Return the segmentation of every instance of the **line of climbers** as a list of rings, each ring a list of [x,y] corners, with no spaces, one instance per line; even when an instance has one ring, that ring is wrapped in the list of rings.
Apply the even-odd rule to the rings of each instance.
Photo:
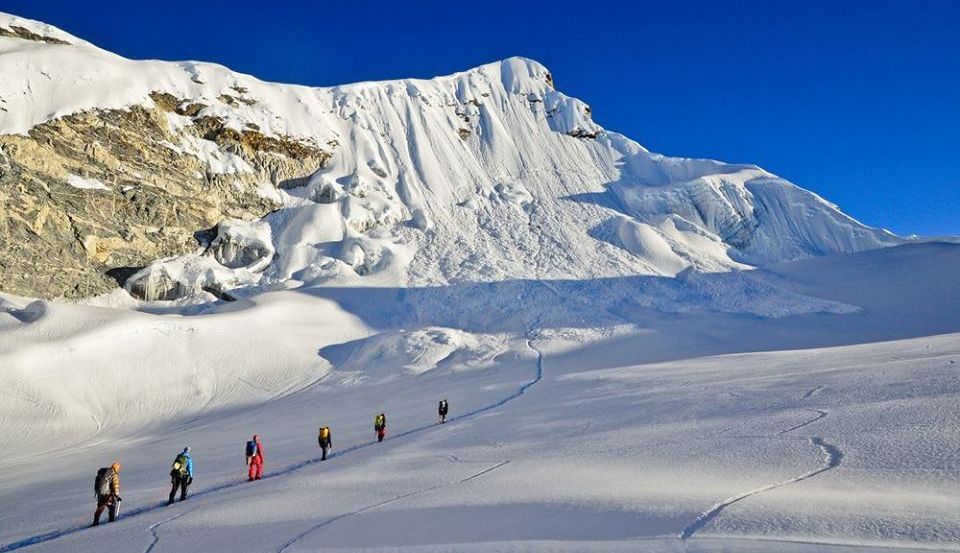
[[[115,462],[109,467],[105,467],[98,470],[95,480],[96,509],[92,526],[98,526],[103,512],[108,511],[109,522],[113,522],[118,518],[122,499],[120,492],[120,462]],[[188,487],[193,484],[194,468],[190,447],[186,446],[174,459],[169,474],[172,485],[166,505],[173,504],[178,488],[180,492],[180,501],[184,501],[188,495]],[[255,434],[252,439],[246,443],[245,460],[247,466],[248,481],[260,480],[263,476],[264,456],[264,448],[259,436]],[[328,452],[332,450],[332,434],[329,426],[321,426],[318,433],[318,445],[321,449],[321,460],[326,460]],[[374,429],[378,442],[383,442],[387,430],[385,414],[381,412],[375,416]],[[447,399],[439,401],[438,412],[438,424],[445,423],[449,408]]]

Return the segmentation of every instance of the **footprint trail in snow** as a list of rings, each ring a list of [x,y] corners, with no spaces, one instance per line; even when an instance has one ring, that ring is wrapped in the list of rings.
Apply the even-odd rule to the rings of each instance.
[[[828,443],[818,436],[806,437],[808,443],[821,451],[822,466],[797,476],[781,481],[745,491],[719,502],[703,513],[681,531],[678,537],[682,540],[687,540],[717,517],[721,512],[729,506],[755,495],[803,481],[840,466],[843,455],[838,447]],[[779,436],[814,423],[828,416],[828,412],[817,409],[806,409],[814,414],[813,418],[778,432],[773,436]],[[810,397],[820,387],[806,394],[804,398]]]

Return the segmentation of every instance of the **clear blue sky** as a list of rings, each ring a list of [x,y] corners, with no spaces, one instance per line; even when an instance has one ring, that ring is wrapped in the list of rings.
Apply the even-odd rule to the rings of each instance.
[[[960,2],[948,0],[896,2],[878,1],[729,2],[721,0],[606,3],[601,1],[420,2],[412,1],[367,2],[325,1],[296,2],[190,1],[141,2],[0,0],[0,10],[51,23],[126,57],[214,61],[267,80],[316,85],[445,74],[516,54],[533,58],[551,68],[559,89],[591,104],[596,121],[664,154],[754,163],[817,192],[863,222],[905,234],[960,234]]]

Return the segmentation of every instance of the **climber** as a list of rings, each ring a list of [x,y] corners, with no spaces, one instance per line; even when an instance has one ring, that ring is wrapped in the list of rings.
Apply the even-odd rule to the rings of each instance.
[[[186,446],[183,450],[175,459],[171,467],[170,475],[172,485],[167,504],[173,504],[178,487],[180,491],[180,501],[186,500],[187,494],[187,490],[193,481],[193,466],[190,447]]]
[[[385,436],[386,430],[386,418],[384,413],[381,413],[375,417],[375,431],[378,438],[378,442],[382,442]]]
[[[255,434],[252,440],[247,442],[246,447],[246,462],[248,466],[248,480],[250,481],[262,479],[264,458],[263,447],[258,435]]]
[[[326,460],[328,451],[332,448],[332,439],[331,432],[328,426],[324,426],[319,428],[318,443],[322,450],[322,456],[321,460]]]
[[[441,424],[445,422],[449,407],[446,399],[442,399],[439,403],[438,412],[439,417],[439,421]]]
[[[97,500],[97,505],[92,526],[98,526],[101,515],[104,510],[108,510],[109,521],[113,522],[118,518],[120,503],[122,499],[120,496],[120,485],[119,474],[121,466],[119,462],[115,462],[109,467],[101,468],[97,473],[95,481],[95,492]]]

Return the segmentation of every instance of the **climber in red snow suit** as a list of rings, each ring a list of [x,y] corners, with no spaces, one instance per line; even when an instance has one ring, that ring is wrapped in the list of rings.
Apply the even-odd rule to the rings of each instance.
[[[258,435],[254,435],[252,440],[254,452],[250,453],[250,444],[248,441],[248,447],[247,462],[249,467],[248,474],[249,481],[262,479],[263,470],[264,456],[263,447]]]

